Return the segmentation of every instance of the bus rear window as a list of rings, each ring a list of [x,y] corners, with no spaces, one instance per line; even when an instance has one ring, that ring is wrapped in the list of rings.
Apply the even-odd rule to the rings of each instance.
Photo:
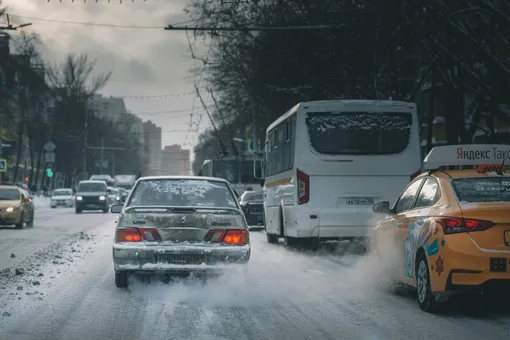
[[[334,112],[322,113],[307,113],[306,121],[312,147],[321,154],[338,155],[381,155],[398,154],[405,150],[409,144],[412,122],[412,115],[408,113],[378,112]]]
[[[510,202],[510,179],[502,177],[493,177],[491,178],[483,177],[477,178],[464,178],[452,180],[452,184],[457,197],[460,202],[469,202],[473,203],[478,202]]]

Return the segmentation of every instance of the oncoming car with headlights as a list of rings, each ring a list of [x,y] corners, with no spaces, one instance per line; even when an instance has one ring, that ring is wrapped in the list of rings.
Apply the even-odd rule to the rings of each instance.
[[[97,180],[88,180],[84,181],[81,181],[78,185],[76,196],[75,209],[76,213],[80,213],[85,210],[103,210],[104,214],[108,212],[109,205],[107,201],[107,186],[106,182]]]
[[[51,208],[55,208],[59,206],[63,206],[71,208],[74,204],[74,198],[72,189],[68,188],[61,188],[59,189],[55,189],[52,194],[50,204]]]
[[[234,192],[227,181],[219,178],[187,176],[141,177],[135,184],[124,205],[115,205],[111,207],[112,213],[120,213],[117,224],[115,238],[113,245],[113,258],[115,274],[115,283],[117,287],[126,287],[128,274],[139,272],[157,272],[170,274],[174,273],[209,272],[219,273],[235,268],[245,268],[250,258],[251,249],[248,230],[243,213],[236,199]]]
[[[30,228],[34,223],[34,205],[32,199],[26,190],[14,185],[0,185],[0,225],[15,225],[15,227],[19,229],[23,228],[25,222]]]
[[[379,259],[391,255],[385,261],[393,266],[392,278],[399,283],[416,288],[418,303],[423,311],[433,312],[454,293],[470,291],[486,294],[508,294],[510,290],[510,176],[505,170],[505,163],[510,157],[510,145],[452,145],[433,148],[424,160],[425,172],[418,176],[406,187],[391,209],[388,201],[374,204],[373,211],[387,215],[377,225],[372,235],[372,248]]]

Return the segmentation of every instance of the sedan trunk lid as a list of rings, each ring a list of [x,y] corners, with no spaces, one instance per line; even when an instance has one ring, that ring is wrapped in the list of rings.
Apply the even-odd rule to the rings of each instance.
[[[161,238],[162,242],[175,243],[194,243],[203,242],[209,230],[220,229],[246,229],[243,217],[239,212],[233,210],[193,209],[183,209],[171,211],[167,209],[145,209],[133,209],[122,214],[119,221],[119,227],[126,228],[156,228]],[[147,242],[148,245],[154,242]]]

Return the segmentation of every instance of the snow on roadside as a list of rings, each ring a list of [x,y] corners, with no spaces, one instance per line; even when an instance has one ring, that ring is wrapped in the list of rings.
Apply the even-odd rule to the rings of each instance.
[[[58,282],[60,275],[70,268],[72,264],[79,264],[79,262],[86,260],[87,255],[94,252],[94,245],[97,243],[98,237],[97,233],[93,231],[82,232],[71,235],[61,242],[53,244],[48,248],[18,262],[9,268],[0,270],[0,327],[3,326],[2,318],[8,317],[15,313],[15,309],[28,299],[34,301],[44,301],[46,297],[46,291],[52,286],[54,282]],[[11,254],[11,257],[15,258],[17,254]]]

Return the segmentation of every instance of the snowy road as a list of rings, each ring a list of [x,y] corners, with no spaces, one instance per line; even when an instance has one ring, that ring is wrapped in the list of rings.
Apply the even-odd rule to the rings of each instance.
[[[282,246],[266,244],[263,232],[252,232],[253,251],[248,283],[241,277],[227,276],[203,285],[193,280],[167,284],[159,282],[145,283],[133,279],[128,290],[117,289],[114,285],[111,252],[115,215],[98,213],[75,215],[72,209],[53,210],[39,206],[37,220],[33,229],[15,230],[0,230],[0,253],[2,266],[11,262],[10,253],[20,254],[9,272],[5,271],[0,276],[0,339],[19,340],[129,340],[190,339],[194,340],[253,339],[259,340],[380,339],[464,339],[508,339],[510,335],[510,311],[501,312],[474,299],[468,299],[452,304],[444,314],[432,315],[421,312],[412,296],[387,294],[377,291],[368,278],[371,266],[367,258],[325,252],[315,255],[289,251]]]

